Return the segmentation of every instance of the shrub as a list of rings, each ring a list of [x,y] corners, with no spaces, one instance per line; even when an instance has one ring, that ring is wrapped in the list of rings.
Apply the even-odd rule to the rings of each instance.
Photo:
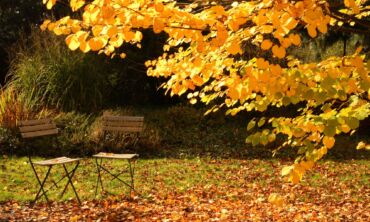
[[[20,40],[10,53],[12,58],[10,69],[8,76],[8,84],[29,101],[33,101],[36,105],[59,109],[65,111],[90,111],[95,110],[101,107],[106,95],[109,94],[109,75],[116,75],[115,71],[106,64],[104,59],[99,56],[89,55],[78,52],[71,52],[65,45],[62,39],[47,32],[44,33],[35,28],[27,38],[21,36]]]
[[[17,121],[22,119],[27,118],[31,115],[30,111],[32,108],[32,104],[29,103],[29,101],[26,101],[21,97],[19,95],[14,89],[13,87],[7,87],[9,88],[5,88],[1,89],[0,94],[0,122],[1,126],[10,130],[14,130],[16,128],[17,122]]]

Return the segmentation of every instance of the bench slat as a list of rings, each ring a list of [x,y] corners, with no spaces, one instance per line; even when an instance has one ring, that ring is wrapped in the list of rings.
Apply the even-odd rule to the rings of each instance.
[[[30,132],[22,133],[21,134],[23,138],[29,138],[43,136],[49,135],[53,135],[58,134],[58,129],[49,129],[51,130],[46,130]]]
[[[144,124],[145,123],[141,121],[139,122],[118,122],[108,121],[104,121],[103,124],[105,126],[126,127],[142,127]]]
[[[144,121],[144,117],[140,116],[103,116],[103,120],[108,121]]]
[[[55,124],[43,124],[41,125],[37,125],[21,126],[20,128],[20,132],[22,133],[38,131],[53,129],[57,128]]]
[[[103,130],[107,131],[111,131],[128,132],[140,132],[144,129],[141,127],[127,127],[111,126],[103,126]]]
[[[28,120],[20,121],[20,126],[27,126],[38,125],[51,123],[51,119],[49,118],[44,118],[46,119],[32,120]]]

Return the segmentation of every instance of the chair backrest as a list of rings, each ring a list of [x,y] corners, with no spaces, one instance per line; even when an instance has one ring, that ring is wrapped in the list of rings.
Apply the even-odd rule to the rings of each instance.
[[[138,133],[142,132],[144,124],[144,117],[140,116],[118,116],[107,115],[103,116],[103,130],[106,131],[112,132],[129,133]]]
[[[28,120],[20,121],[19,125],[19,129],[21,133],[22,138],[30,138],[43,136],[52,135],[58,134],[58,130],[56,126],[52,121],[51,119],[47,118],[46,119],[32,120]]]

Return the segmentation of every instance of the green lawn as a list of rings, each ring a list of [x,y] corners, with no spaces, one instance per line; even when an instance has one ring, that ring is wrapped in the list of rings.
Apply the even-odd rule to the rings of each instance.
[[[313,171],[307,174],[301,184],[295,186],[285,182],[280,176],[281,166],[290,163],[277,160],[252,160],[222,159],[218,160],[197,158],[193,159],[163,159],[138,159],[136,166],[136,188],[141,197],[149,197],[154,193],[159,192],[163,195],[175,192],[180,194],[196,187],[216,186],[223,189],[243,188],[252,200],[256,196],[252,191],[269,188],[265,193],[284,193],[294,191],[298,192],[297,198],[301,200],[308,200],[318,194],[315,190],[321,190],[328,194],[325,198],[334,200],[339,199],[349,191],[353,200],[360,200],[364,198],[361,190],[369,186],[369,170],[370,160],[356,160],[340,162],[327,161],[318,164]],[[22,201],[29,201],[33,198],[37,189],[37,182],[26,157],[20,158],[6,158],[0,159],[0,202],[9,200]],[[93,200],[97,176],[95,163],[93,159],[84,159],[78,169],[74,178],[74,184],[82,200]],[[110,181],[111,177],[105,174],[104,187],[113,194],[127,194],[129,189],[123,186],[116,180]],[[112,169],[121,169],[126,165],[126,161],[108,161],[105,165]],[[55,180],[61,176],[62,170],[59,166],[54,168],[53,175]],[[51,191],[49,195],[52,200],[58,200],[59,190]],[[67,200],[74,196],[70,188],[62,200]],[[45,173],[47,167],[38,167],[39,172]],[[300,188],[310,192],[301,192]],[[329,192],[334,189],[339,189],[335,192]],[[59,185],[64,186],[64,182]],[[99,194],[97,198],[102,198]],[[220,196],[224,195],[221,191]]]
[[[368,221],[370,202],[367,195],[370,191],[369,180],[370,160],[354,160],[338,162],[330,161],[324,161],[317,164],[313,171],[309,172],[300,184],[294,185],[286,182],[280,175],[281,168],[290,162],[278,160],[263,160],[255,159],[251,160],[196,158],[192,159],[139,159],[137,164],[136,183],[138,194],[132,199],[126,199],[127,188],[122,186],[115,181],[108,183],[108,177],[104,186],[111,192],[118,195],[99,196],[94,200],[94,190],[97,176],[93,159],[85,159],[76,173],[75,185],[83,202],[82,206],[78,206],[75,200],[69,201],[60,201],[56,192],[51,192],[49,197],[55,201],[47,208],[43,201],[34,206],[28,204],[35,194],[37,188],[35,179],[26,158],[7,158],[0,160],[0,221],[22,221],[26,218],[37,221],[175,221],[313,221]],[[279,195],[284,201],[282,206],[274,204],[269,198],[271,194]],[[122,167],[123,162],[115,161],[109,161],[109,167],[116,169]],[[63,200],[68,200],[73,197],[73,193],[70,189]]]

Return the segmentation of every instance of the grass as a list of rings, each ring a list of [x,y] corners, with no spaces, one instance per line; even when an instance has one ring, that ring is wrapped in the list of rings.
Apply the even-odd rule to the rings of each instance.
[[[215,186],[222,190],[240,188],[245,190],[247,198],[257,198],[264,193],[276,192],[280,193],[287,192],[287,186],[291,191],[300,193],[297,198],[304,201],[309,200],[318,195],[327,193],[325,197],[332,200],[339,199],[344,195],[341,191],[351,192],[351,198],[355,200],[363,199],[361,191],[369,186],[370,175],[368,171],[370,164],[370,160],[355,160],[339,162],[329,161],[319,163],[313,172],[307,174],[301,184],[294,186],[283,181],[279,174],[282,166],[290,163],[275,159],[265,160],[211,159],[212,158],[170,159],[162,158],[160,159],[138,159],[136,166],[136,187],[141,197],[149,198],[154,193],[162,195],[168,195],[172,193],[183,194],[192,189],[206,189],[211,186]],[[11,157],[0,159],[0,202],[11,200],[26,202],[32,200],[38,187],[27,158]],[[94,199],[95,186],[97,177],[95,164],[92,158],[82,160],[74,178],[74,184],[82,201]],[[106,174],[103,181],[105,188],[113,194],[127,194],[128,190],[114,179],[111,183],[109,178]],[[127,165],[124,161],[110,161],[105,163],[107,168],[118,170]],[[58,194],[65,182],[58,189],[54,189],[49,193],[51,200],[59,200]],[[62,169],[57,166],[53,171],[54,181],[61,177]],[[73,193],[70,187],[62,200],[64,201],[73,198]],[[226,192],[214,193],[215,198],[228,196],[234,197]],[[47,167],[38,167],[38,172],[45,173]],[[337,192],[331,192],[334,188],[338,188]],[[100,194],[96,198],[103,198]]]

